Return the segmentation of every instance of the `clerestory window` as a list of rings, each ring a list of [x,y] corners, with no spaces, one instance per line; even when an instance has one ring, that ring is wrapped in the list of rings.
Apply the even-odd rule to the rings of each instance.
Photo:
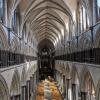
[[[81,33],[87,30],[85,29],[88,29],[89,25],[89,19],[88,14],[86,9],[83,5],[79,5],[79,20],[78,18],[79,22],[78,20],[79,24],[79,33]]]
[[[0,0],[0,22],[3,22],[3,16],[4,4],[4,0]]]
[[[100,0],[97,0],[97,5],[98,17],[100,21]]]
[[[14,14],[12,18],[12,27],[13,31],[17,32],[16,31],[17,25],[17,16],[16,11],[15,9]]]

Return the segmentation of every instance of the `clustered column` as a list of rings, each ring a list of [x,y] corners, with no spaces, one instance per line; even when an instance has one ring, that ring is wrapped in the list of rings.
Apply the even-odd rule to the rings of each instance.
[[[63,98],[65,99],[63,100],[78,100],[80,98],[82,100],[86,100],[87,96],[87,93],[86,92],[79,92],[79,84],[73,83],[72,84],[72,79],[67,77],[64,78],[64,77],[60,72],[56,70],[55,73],[55,75],[56,73],[55,78],[57,82],[58,87],[61,93]],[[63,79],[63,84],[62,82]],[[78,94],[80,93],[80,95]]]
[[[21,100],[26,100],[26,86],[22,86],[21,91]]]
[[[13,95],[11,98],[11,100],[20,100],[20,95]]]
[[[88,93],[84,92],[81,92],[81,100],[86,100],[86,94]]]
[[[27,81],[26,84],[26,100],[29,100],[30,99],[29,94],[29,81]]]

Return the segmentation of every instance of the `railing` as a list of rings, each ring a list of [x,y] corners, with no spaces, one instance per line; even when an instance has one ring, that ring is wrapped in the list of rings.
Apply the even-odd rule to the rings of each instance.
[[[76,38],[77,39],[77,48],[74,49],[76,50],[71,50],[71,47],[74,47],[71,45],[71,41],[70,40],[69,47],[67,47],[63,50],[60,50],[60,53],[59,50],[57,54],[56,51],[54,52],[56,53],[55,60],[62,60],[76,62],[86,63],[95,64],[100,64],[100,48],[97,47],[95,48],[92,47],[92,44],[94,44],[96,38],[95,37],[97,31],[100,26],[100,21],[98,22],[94,25],[90,27],[87,31],[84,32],[79,36],[78,37],[73,39],[74,42]],[[82,35],[85,36],[83,35],[90,36],[89,38],[91,39],[90,42],[91,46],[87,47],[86,46],[87,44],[82,47],[84,49],[80,49],[79,45],[80,46],[81,45],[79,40],[80,40]],[[86,38],[88,38],[87,36]]]
[[[15,53],[13,52],[2,50],[0,50],[0,68],[2,68],[14,65],[18,65],[24,63],[26,62],[24,61],[32,61],[38,59],[36,57],[22,54]]]
[[[77,34],[74,36],[73,36],[71,40],[63,42],[66,44],[62,44],[64,45],[58,47],[57,49],[52,52],[53,53],[55,53],[55,55],[61,55],[65,53],[76,52],[81,51],[87,49],[93,48],[94,44],[96,44],[96,40],[98,39],[97,34],[97,32],[99,32],[100,25],[100,21],[98,21],[95,25],[91,26],[86,30],[83,32],[79,34]],[[74,42],[74,47],[73,45]]]
[[[37,63],[34,63],[37,61],[28,61],[30,62],[21,63],[23,64],[13,65],[5,68],[1,68],[0,71],[0,73],[10,70],[23,67],[27,67],[27,63],[28,64],[32,65],[33,63],[33,65]],[[37,71],[36,68],[34,70]],[[33,71],[33,72],[34,72],[35,71]]]
[[[90,49],[82,51],[72,53],[63,55],[55,56],[55,60],[62,60],[76,62],[87,63],[96,64],[100,64],[100,48],[92,48],[94,49]]]

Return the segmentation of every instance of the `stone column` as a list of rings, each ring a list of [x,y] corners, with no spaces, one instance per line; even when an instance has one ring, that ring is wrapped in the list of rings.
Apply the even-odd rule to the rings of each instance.
[[[26,91],[25,92],[26,88],[25,86],[22,86],[21,96],[21,100],[27,100],[25,98],[27,97],[25,95],[27,94],[25,93]]]
[[[20,98],[20,94],[18,95],[13,95],[11,98],[11,100],[22,100]]]
[[[25,90],[25,100],[28,100],[28,85],[26,83]]]
[[[88,16],[86,11],[86,28],[87,30],[89,26],[88,25]]]
[[[81,7],[82,15],[82,31],[81,32],[85,31],[84,30],[84,20],[83,11],[83,7]]]
[[[65,99],[66,95],[66,79],[64,74],[63,76],[63,96]]]
[[[36,84],[38,84],[39,80],[39,71],[37,69],[36,74]]]
[[[76,84],[76,100],[78,100],[79,96],[79,84]]]
[[[72,100],[76,100],[76,91],[77,93],[76,88],[76,84],[72,84]]]
[[[18,99],[19,97],[19,100],[20,100],[21,95],[19,95]]]
[[[33,98],[34,93],[33,90],[33,86],[34,82],[33,77],[34,76],[30,77],[30,98]]]
[[[72,35],[71,37],[72,33],[72,22],[70,18],[69,20],[69,33],[68,40],[71,40]]]
[[[66,79],[66,100],[70,99],[68,97],[69,93],[68,95],[69,85],[69,79]]]
[[[32,92],[34,93],[33,95],[35,98],[37,86],[38,81],[37,76],[37,71],[36,71],[33,76],[33,81]]]
[[[11,98],[11,100],[16,100],[14,94]]]
[[[86,100],[86,96],[88,94],[85,92],[81,92],[81,100]]]
[[[57,70],[57,81],[59,85],[59,72]]]
[[[71,96],[72,93],[71,88],[72,85],[71,84],[71,79],[66,79],[66,100],[73,100],[72,98],[72,94]]]
[[[93,25],[95,25],[97,21],[98,17],[97,6],[97,0],[93,0]]]
[[[3,14],[4,12],[3,16],[4,15],[3,19],[3,23],[7,26],[7,0],[2,1],[4,2],[4,7]]]
[[[15,100],[20,100],[20,95],[16,95],[15,98]]]
[[[30,100],[30,88],[29,84],[30,84],[28,80],[27,83],[27,99]]]
[[[24,100],[26,100],[26,87],[24,85]]]
[[[32,87],[32,92],[35,93],[35,91],[36,85],[35,87],[36,81],[35,74],[33,74],[33,78]]]
[[[63,80],[62,73],[60,73],[60,82],[61,86],[60,84],[61,94],[63,91]]]
[[[30,94],[32,91],[32,77],[30,77]]]

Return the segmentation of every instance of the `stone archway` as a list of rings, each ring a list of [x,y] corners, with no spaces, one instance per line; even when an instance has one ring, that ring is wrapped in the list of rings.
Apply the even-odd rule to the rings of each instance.
[[[29,88],[27,84],[27,83],[26,70],[24,65],[23,68],[21,78],[21,99],[24,100],[26,97],[26,100],[27,100],[29,96],[28,91],[29,93],[28,88]]]
[[[100,46],[100,26],[96,32],[95,38],[94,41],[94,46],[95,48],[99,48]]]
[[[5,50],[7,50],[8,46],[7,37],[6,33],[3,27],[1,25],[0,28],[0,49]]]
[[[15,69],[15,72],[14,72],[11,84],[10,90],[11,100],[15,99],[18,100],[19,100],[20,96],[20,77],[17,69]]]
[[[18,52],[19,48],[18,50],[19,45],[18,41],[16,37],[13,37],[12,41],[11,39],[11,51],[14,52]]]
[[[96,91],[96,100],[100,100],[100,80],[99,80]]]
[[[66,100],[70,100],[70,96],[71,90],[70,92],[71,88],[71,84],[70,86],[71,80],[71,70],[69,64],[67,63],[65,67],[66,74],[65,87],[66,95],[65,93],[65,98]]]
[[[21,85],[25,85],[26,81],[26,77],[27,79],[26,74],[26,70],[24,65],[22,72],[21,79]]]
[[[89,71],[85,69],[83,73],[82,72],[82,76],[81,79],[82,77],[81,84],[81,99],[84,100],[96,100],[95,95],[96,97],[96,93],[94,84],[93,79]]]
[[[72,67],[71,75],[72,89],[71,88],[72,92],[72,99],[74,100],[78,100],[80,96],[79,94],[80,92],[80,88],[79,75],[77,71],[77,69],[75,65]]]
[[[0,100],[10,100],[8,87],[6,82],[2,76],[0,74]]]

